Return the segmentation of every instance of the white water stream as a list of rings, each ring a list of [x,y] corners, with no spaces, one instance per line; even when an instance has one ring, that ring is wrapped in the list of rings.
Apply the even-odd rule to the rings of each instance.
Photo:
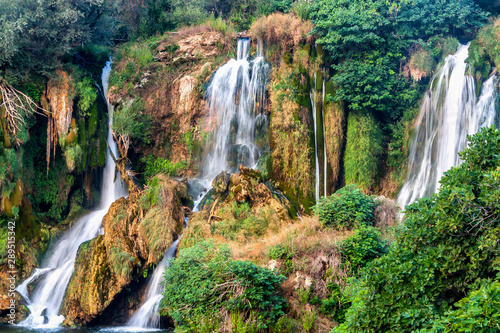
[[[100,205],[98,209],[77,220],[55,245],[53,250],[43,263],[41,268],[36,270],[31,277],[18,286],[17,290],[27,301],[30,314],[20,325],[24,326],[49,328],[58,326],[63,322],[64,318],[59,312],[68,284],[74,269],[74,265],[78,249],[83,242],[90,240],[102,233],[102,220],[112,203],[119,198],[127,195],[127,190],[116,170],[115,163],[108,149],[106,163],[103,173]],[[115,156],[117,156],[117,147],[113,139],[111,131],[113,108],[108,102],[108,109],[110,122],[108,131],[107,140],[109,147]],[[111,61],[109,61],[103,69],[102,82],[105,94],[107,93],[109,76],[111,69]],[[28,296],[28,285],[36,280],[40,280],[32,293]]]
[[[149,284],[146,296],[146,300],[139,310],[137,310],[127,323],[127,326],[141,328],[160,328],[160,322],[159,307],[161,302],[163,289],[161,283],[166,267],[170,266],[170,261],[174,258],[180,239],[177,239],[167,251],[164,257],[155,270]]]
[[[269,66],[265,61],[262,49],[261,43],[257,43],[257,56],[249,62],[250,39],[240,38],[237,45],[237,59],[232,59],[217,70],[207,90],[207,103],[209,107],[211,125],[215,127],[213,146],[205,159],[201,178],[211,182],[221,171],[236,172],[239,164],[251,167],[255,166],[260,155],[255,143],[256,117],[264,106],[265,98],[265,91]]]
[[[191,179],[190,183],[202,188],[209,188],[213,179],[222,171],[235,172],[240,164],[253,168],[258,162],[260,152],[255,144],[256,119],[265,104],[265,91],[269,66],[265,61],[261,42],[257,43],[257,54],[253,60],[249,61],[250,45],[250,38],[239,38],[237,46],[237,58],[231,60],[219,68],[214,75],[207,90],[207,102],[210,112],[210,125],[215,127],[213,143],[205,160],[200,179]],[[163,289],[159,283],[170,260],[174,257],[179,240],[176,240],[169,249],[162,261],[155,270],[149,284],[145,303],[133,314],[123,331],[134,331],[160,327],[159,307],[161,302]],[[202,197],[195,193],[195,212]]]
[[[439,182],[445,171],[461,163],[458,153],[467,147],[467,136],[478,132],[481,128],[493,125],[495,120],[495,85],[496,79],[494,75],[483,84],[479,99],[476,95],[476,85],[473,77],[467,74],[467,65],[465,61],[468,56],[468,45],[460,45],[456,53],[447,57],[442,67],[434,77],[423,101],[417,120],[414,136],[410,144],[410,149],[407,180],[400,191],[397,202],[403,207],[425,196],[429,196],[439,188]]]
[[[318,126],[316,102],[316,81],[317,79],[316,74],[314,74],[313,87],[311,88],[310,97],[312,109],[313,119],[314,134],[315,146],[315,201],[318,202],[320,197],[320,171],[319,160],[318,153],[319,155],[318,146],[318,139],[317,130]]]

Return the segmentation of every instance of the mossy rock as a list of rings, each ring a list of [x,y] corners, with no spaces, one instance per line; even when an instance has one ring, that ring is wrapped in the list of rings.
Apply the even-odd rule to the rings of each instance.
[[[87,165],[87,159],[88,153],[87,155],[88,144],[86,130],[85,118],[81,118],[79,121],[78,133],[79,135],[79,143],[82,150],[82,170],[85,170]]]
[[[91,108],[90,111],[90,116],[88,122],[88,132],[89,138],[93,137],[97,129],[98,125],[98,119],[99,121],[98,114],[98,104],[94,103]]]

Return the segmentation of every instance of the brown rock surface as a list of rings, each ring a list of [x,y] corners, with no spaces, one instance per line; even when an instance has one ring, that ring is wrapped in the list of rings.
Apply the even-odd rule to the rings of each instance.
[[[93,323],[120,294],[128,292],[127,288],[132,282],[143,278],[143,271],[152,264],[156,264],[162,259],[165,252],[182,231],[184,223],[183,201],[187,198],[187,190],[183,184],[165,177],[159,179],[159,185],[146,193],[138,191],[132,192],[128,199],[122,198],[113,203],[103,220],[104,234],[82,245],[79,250],[75,265],[75,271],[70,281],[61,312],[66,317],[65,324],[70,326]],[[145,207],[146,198],[150,199],[150,207]],[[100,322],[104,322],[107,318],[100,318]]]

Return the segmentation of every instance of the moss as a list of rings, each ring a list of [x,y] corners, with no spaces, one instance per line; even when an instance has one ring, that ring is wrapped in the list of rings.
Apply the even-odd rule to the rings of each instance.
[[[382,144],[382,133],[378,124],[371,113],[358,111],[357,112],[351,111],[348,117],[347,139],[344,163],[345,177],[346,184],[357,184],[359,188],[366,192],[370,192],[375,179],[379,162],[383,147]]]
[[[107,149],[106,140],[106,136],[104,133],[104,131],[100,131],[99,140],[99,148],[98,159],[97,164],[102,167],[104,166],[106,162],[106,158],[107,154],[106,155]]]
[[[98,125],[98,103],[94,103],[91,108],[90,111],[90,116],[88,122],[88,134],[89,138],[93,137],[97,129]]]
[[[82,170],[85,170],[87,166],[87,152],[88,144],[86,132],[85,120],[86,119],[82,118],[79,121],[78,131],[79,137],[79,143],[82,149]]]

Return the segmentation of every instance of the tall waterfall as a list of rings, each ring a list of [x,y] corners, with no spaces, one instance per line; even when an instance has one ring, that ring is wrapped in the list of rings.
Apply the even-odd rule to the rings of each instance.
[[[316,97],[316,82],[317,78],[315,73],[313,82],[314,88],[311,89],[310,96],[312,108],[313,120],[314,131],[315,149],[315,199],[318,203],[320,196],[320,172],[319,159],[318,154],[319,156],[318,141],[318,122],[317,118]]]
[[[207,102],[210,112],[210,123],[215,129],[214,133],[213,146],[206,157],[202,172],[202,178],[210,182],[222,171],[236,172],[239,164],[249,167],[254,167],[258,161],[260,153],[255,144],[256,119],[264,107],[265,103],[265,92],[269,70],[269,66],[265,61],[261,43],[257,43],[257,55],[253,60],[249,61],[250,43],[250,38],[239,38],[237,46],[237,59],[232,59],[216,71],[207,90]]]
[[[145,303],[134,314],[127,323],[128,326],[140,328],[160,328],[160,321],[159,308],[162,297],[163,289],[161,285],[162,278],[166,267],[168,267],[172,258],[174,258],[178,244],[181,239],[177,239],[167,251],[164,257],[160,263],[156,268],[150,281],[147,291]]]
[[[328,163],[327,163],[325,130],[324,113],[326,93],[325,84],[325,80],[322,74],[321,91],[318,87],[318,82],[317,75],[315,72],[313,79],[310,95],[313,119],[313,125],[315,148],[315,198],[317,202],[322,194],[325,198],[327,196],[328,180],[327,173]],[[324,138],[321,142],[319,141],[320,137]]]
[[[26,299],[31,314],[20,325],[27,326],[58,327],[65,319],[59,312],[66,289],[74,269],[74,265],[78,249],[83,242],[90,240],[102,233],[102,220],[112,203],[119,198],[127,195],[127,190],[116,170],[115,163],[108,149],[105,169],[104,167],[100,204],[98,209],[79,219],[75,223],[55,245],[52,252],[46,259],[40,269],[35,270],[34,274],[17,288],[18,292]],[[109,147],[115,156],[117,156],[117,147],[113,139],[111,131],[113,107],[108,103],[109,120],[110,118],[107,140]],[[102,72],[102,83],[105,94],[107,93],[109,76],[111,69],[111,61],[108,61]],[[28,285],[35,280],[39,281],[31,296],[28,293]]]
[[[494,75],[484,83],[479,98],[477,98],[474,78],[466,73],[467,69],[468,45],[460,45],[456,53],[447,57],[442,67],[433,79],[424,99],[418,116],[414,136],[410,144],[409,164],[407,179],[398,196],[398,202],[403,207],[425,196],[429,196],[439,188],[439,182],[445,171],[461,163],[458,153],[467,147],[467,136],[476,133],[480,128],[491,126],[495,120],[495,85],[496,79]]]

